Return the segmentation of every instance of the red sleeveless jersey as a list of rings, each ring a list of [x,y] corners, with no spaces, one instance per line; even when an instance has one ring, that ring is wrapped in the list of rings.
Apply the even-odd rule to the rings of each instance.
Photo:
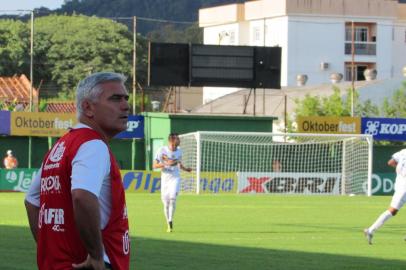
[[[72,263],[80,263],[84,261],[88,254],[76,228],[73,211],[71,188],[72,161],[81,145],[88,141],[102,138],[97,132],[88,128],[81,128],[72,130],[58,140],[51,150],[46,155],[43,163],[41,175],[40,206],[38,225],[37,263],[40,270],[72,270]],[[108,223],[102,231],[103,245],[114,270],[129,270],[130,242],[127,212],[125,202],[125,196],[118,165],[109,148],[111,166],[110,170],[111,190],[111,212]]]

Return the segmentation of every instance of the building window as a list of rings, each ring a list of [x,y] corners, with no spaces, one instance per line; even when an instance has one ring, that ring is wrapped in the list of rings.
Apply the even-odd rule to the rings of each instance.
[[[360,81],[365,80],[364,73],[364,71],[369,67],[365,65],[355,65],[354,70],[354,75],[355,81]],[[345,80],[347,81],[351,81],[352,79],[352,67],[351,65],[347,65],[345,69]]]
[[[368,40],[368,28],[366,27],[355,27],[354,32],[354,41],[357,42],[367,42]],[[352,41],[352,27],[347,27],[346,30],[346,41]]]
[[[253,27],[253,40],[254,42],[259,41],[260,41],[260,28],[258,27]]]
[[[345,71],[345,80],[347,81],[351,81],[352,79],[352,71],[351,66],[346,66]]]
[[[362,42],[367,42],[368,40],[368,28],[362,27],[363,28],[359,27],[358,29],[358,26],[355,30],[355,41]]]

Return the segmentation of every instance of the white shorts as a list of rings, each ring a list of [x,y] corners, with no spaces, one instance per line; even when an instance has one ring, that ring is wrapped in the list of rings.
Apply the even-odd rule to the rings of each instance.
[[[390,206],[398,210],[406,203],[406,190],[402,189],[398,189],[397,191],[395,188],[395,192],[392,198],[392,200]]]
[[[162,174],[161,181],[161,199],[163,200],[176,199],[180,189],[180,179],[179,177],[167,176],[163,176]]]

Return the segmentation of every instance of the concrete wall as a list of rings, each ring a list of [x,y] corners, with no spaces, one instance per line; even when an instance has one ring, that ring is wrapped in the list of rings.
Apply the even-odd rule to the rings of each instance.
[[[211,14],[210,20],[211,26],[204,29],[204,44],[267,46],[282,46],[281,86],[296,86],[296,77],[299,73],[308,75],[308,85],[315,85],[330,82],[330,74],[335,72],[342,73],[345,77],[345,64],[352,62],[351,55],[345,55],[345,33],[346,23],[353,21],[358,25],[367,24],[370,31],[370,36],[376,36],[376,55],[355,55],[355,62],[376,68],[378,72],[378,79],[386,79],[398,76],[406,64],[406,4],[397,4],[397,1],[377,0],[262,0],[258,1],[248,1],[244,4],[238,5],[229,5],[204,9],[203,13]],[[204,87],[203,103],[219,97],[240,90],[236,88],[208,88]],[[235,37],[231,43],[229,37],[219,38],[221,32],[235,32]],[[323,71],[320,66],[323,62],[328,63],[329,67]],[[391,39],[393,28],[395,39]]]
[[[394,40],[392,44],[392,52],[391,59],[392,57],[393,74],[392,74],[394,78],[401,77],[402,75],[402,70],[406,65],[406,22],[398,22],[400,21],[396,22],[396,26],[394,28],[395,33]]]
[[[200,9],[199,12],[199,27],[207,27],[215,25],[226,24],[245,20],[244,19],[244,8],[243,4],[229,4],[231,5],[226,5],[208,8]]]
[[[377,79],[385,79],[392,78],[392,73],[397,72],[397,71],[392,70],[393,63],[392,62],[392,55],[394,54],[393,47],[393,41],[392,37],[393,27],[393,23],[390,21],[379,21],[377,25],[377,52],[376,59],[377,75]],[[397,53],[397,57],[404,58],[404,55],[406,52],[404,49],[402,54]]]
[[[291,16],[288,23],[288,37],[287,66],[285,72],[287,72],[287,85],[292,86],[296,85],[296,76],[299,74],[306,74],[308,77],[307,85],[329,83],[330,81],[329,77],[332,72],[344,73],[344,51],[345,25],[342,19],[314,18]],[[329,67],[323,71],[320,66],[322,62],[328,63]]]
[[[267,46],[279,46],[282,48],[281,75],[281,86],[288,86],[288,56],[289,58],[288,51],[288,17],[278,17],[276,18],[271,18],[266,20],[266,30],[265,32],[266,36],[265,38]]]

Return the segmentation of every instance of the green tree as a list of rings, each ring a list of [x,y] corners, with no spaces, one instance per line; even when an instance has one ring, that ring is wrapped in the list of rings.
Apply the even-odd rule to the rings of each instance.
[[[103,17],[128,17],[137,16],[146,18],[179,21],[197,22],[198,18],[198,12],[199,8],[216,6],[226,4],[242,3],[247,1],[245,0],[164,0],[73,0],[64,2],[66,3],[57,11],[65,14],[81,13],[79,14],[93,15]],[[163,23],[152,20],[140,20],[137,24],[137,31],[145,35],[149,32],[162,28]],[[181,28],[185,24],[176,24]]]
[[[381,108],[384,117],[393,118],[406,118],[406,81],[404,82],[403,82],[401,87],[395,91],[393,95],[390,99],[386,98],[385,98]]]
[[[45,92],[52,97],[58,96],[62,99],[71,99],[74,95],[73,91],[79,80],[83,78],[87,73],[99,71],[113,71],[122,73],[129,77],[128,86],[132,83],[133,36],[126,26],[111,20],[84,16],[64,16],[52,15],[35,19],[34,46],[34,86],[42,85],[41,89],[42,97]],[[14,74],[29,74],[30,56],[29,58],[30,34],[29,24],[18,21],[6,19],[8,20],[0,20],[0,73],[4,76],[10,76]],[[137,80],[141,85],[145,85],[147,73],[147,54],[148,43],[144,37],[137,35]]]
[[[316,115],[319,116],[351,116],[351,89],[348,89],[345,98],[342,97],[339,89],[334,86],[333,89],[333,94],[327,97],[310,96],[306,96],[302,101],[298,100],[295,101],[298,106],[295,111],[297,115],[306,116]],[[362,103],[359,100],[359,95],[355,90],[354,95],[354,115],[357,116],[370,116],[370,117],[379,115],[379,111],[378,107],[369,100]],[[308,103],[308,100],[315,100],[314,103],[318,104],[317,111],[313,110],[311,105],[310,107],[305,103]]]
[[[329,96],[325,97],[306,95],[304,99],[301,100],[297,99],[295,100],[296,106],[295,111],[295,119],[288,119],[288,129],[290,132],[294,131],[293,122],[296,122],[297,117],[304,116],[351,116],[351,99],[349,98],[351,94],[351,90],[347,90],[346,98],[342,98],[340,91],[337,87],[333,87],[333,94]],[[368,100],[363,103],[359,102],[359,95],[354,91],[354,112],[356,116],[370,116],[370,117],[379,115],[379,111],[378,107]]]
[[[182,43],[194,43],[201,44],[203,41],[203,33],[201,27],[200,29],[197,23],[185,28],[177,28],[172,24],[168,24],[161,28],[156,30],[154,30],[147,34],[148,39],[154,42]]]
[[[125,74],[131,74],[132,44],[132,35],[125,26],[110,20],[93,17],[79,16],[64,16],[50,15],[52,16],[42,17],[36,20],[36,45],[35,49],[38,62],[47,71],[39,75],[37,80],[41,79],[54,82],[65,92],[70,92],[75,87],[79,80],[83,78],[85,74],[90,72],[107,70],[118,72]]]
[[[0,20],[0,74],[3,76],[11,76],[17,73],[16,70],[19,73],[29,74],[30,60],[29,56],[30,40],[30,30],[27,24],[16,20],[7,19],[5,20]]]

